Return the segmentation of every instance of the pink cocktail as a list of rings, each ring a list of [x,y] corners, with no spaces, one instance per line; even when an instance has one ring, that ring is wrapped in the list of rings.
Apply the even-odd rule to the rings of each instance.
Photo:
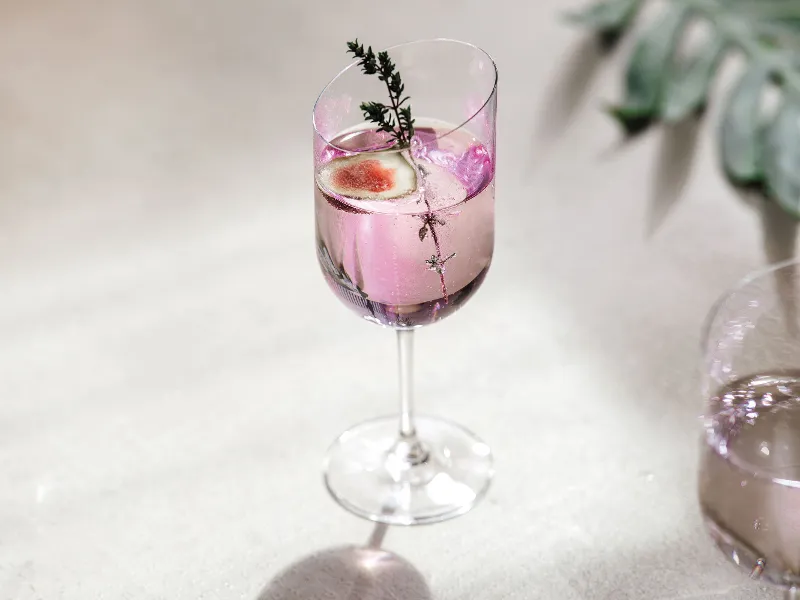
[[[319,261],[327,281],[335,293],[349,306],[368,320],[395,327],[416,327],[434,322],[453,312],[467,301],[482,283],[491,262],[494,240],[494,167],[489,150],[466,131],[442,124],[425,129],[419,128],[408,155],[412,161],[397,157],[401,169],[406,161],[416,172],[416,189],[399,198],[391,199],[347,196],[342,189],[341,184],[360,185],[377,192],[393,183],[397,169],[382,168],[380,160],[363,160],[356,167],[339,174],[339,187],[325,175],[331,161],[319,164],[315,200]],[[335,137],[327,153],[333,159],[353,154],[342,152],[341,147],[353,147],[354,136],[362,144],[374,143],[375,132]]]
[[[332,495],[345,508],[368,519],[395,524],[432,523],[465,513],[486,493],[492,476],[492,457],[488,446],[465,428],[442,419],[412,414],[412,361],[414,329],[440,320],[463,306],[482,284],[492,261],[494,234],[496,67],[488,55],[473,45],[447,40],[434,40],[401,45],[376,55],[355,42],[347,45],[361,60],[345,69],[323,91],[314,108],[314,160],[316,236],[319,264],[330,288],[344,304],[368,321],[396,329],[398,337],[401,409],[399,418],[382,418],[363,423],[342,434],[332,445],[325,459],[325,482]]]

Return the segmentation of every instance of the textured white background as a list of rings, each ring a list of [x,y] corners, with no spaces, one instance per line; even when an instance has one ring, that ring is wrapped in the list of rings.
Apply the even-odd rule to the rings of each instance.
[[[792,252],[793,227],[730,190],[716,171],[712,129],[684,127],[621,144],[616,127],[599,111],[602,101],[616,99],[624,44],[609,62],[598,59],[592,42],[556,22],[567,1],[280,2],[276,0],[1,0],[0,5],[0,596],[3,600],[184,599],[282,600],[307,598],[360,600],[773,598],[731,568],[704,537],[695,501],[697,342],[703,316],[719,292],[753,267]],[[443,525],[387,531],[384,547],[405,557],[365,574],[339,546],[366,543],[374,528],[339,509],[323,490],[319,462],[329,442],[345,427],[395,408],[394,340],[391,333],[358,321],[330,295],[314,262],[310,109],[319,90],[346,62],[342,44],[356,35],[377,46],[439,35],[473,41],[495,56],[500,69],[497,257],[485,285],[462,313],[418,335],[418,393],[421,410],[451,417],[479,432],[495,449],[498,475],[487,500],[473,513]]]

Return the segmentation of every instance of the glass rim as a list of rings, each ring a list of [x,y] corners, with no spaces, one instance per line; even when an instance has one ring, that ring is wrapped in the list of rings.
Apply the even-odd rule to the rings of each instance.
[[[755,281],[780,271],[788,267],[800,265],[800,257],[793,257],[779,262],[769,264],[760,268],[751,271],[721,293],[708,310],[701,329],[701,336],[700,340],[701,348],[704,353],[707,349],[712,327],[722,308],[733,296]]]
[[[394,49],[420,44],[443,42],[468,47],[485,56],[491,64],[494,76],[492,88],[486,98],[476,110],[461,123],[445,132],[436,136],[435,140],[443,138],[464,127],[480,114],[496,94],[498,82],[498,72],[496,63],[490,54],[475,44],[450,38],[440,37],[416,40],[397,44],[384,49],[388,52]],[[337,73],[323,88],[315,101],[312,111],[312,122],[315,134],[328,145],[337,148],[326,136],[321,133],[317,126],[316,119],[317,106],[325,93],[338,79],[348,71],[358,65],[358,61],[353,61]],[[354,152],[350,150],[347,151],[356,154],[370,152],[367,150]]]

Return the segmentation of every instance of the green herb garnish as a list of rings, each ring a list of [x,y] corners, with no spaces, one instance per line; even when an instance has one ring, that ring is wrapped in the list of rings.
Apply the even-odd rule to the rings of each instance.
[[[364,102],[359,105],[366,120],[377,124],[379,130],[392,134],[400,147],[408,147],[414,134],[414,120],[411,115],[411,104],[404,106],[409,101],[409,96],[403,97],[405,87],[395,65],[386,51],[381,51],[376,55],[370,46],[365,50],[363,44],[359,44],[357,39],[347,43],[348,52],[354,55],[362,69],[363,73],[370,75],[378,75],[378,79],[386,84],[390,99],[390,105],[376,102]]]
[[[428,175],[426,170],[415,161],[408,149],[414,134],[414,122],[408,96],[403,96],[405,89],[400,73],[386,51],[375,54],[370,46],[366,48],[356,40],[347,43],[348,51],[355,56],[364,74],[375,75],[386,84],[390,100],[390,105],[376,102],[364,102],[360,104],[365,120],[378,125],[378,130],[390,133],[408,161],[421,179]],[[450,302],[444,275],[445,264],[456,256],[455,252],[443,258],[437,227],[446,225],[445,221],[435,214],[425,193],[421,192],[419,201],[424,201],[427,210],[422,217],[422,225],[418,233],[420,242],[424,242],[430,232],[435,250],[435,254],[425,261],[426,268],[437,273],[440,281],[444,304]]]
[[[440,276],[443,275],[445,268],[445,263],[456,256],[456,252],[454,252],[445,258],[441,258],[441,254],[433,255],[428,259],[424,262],[428,265],[428,270],[437,272]]]

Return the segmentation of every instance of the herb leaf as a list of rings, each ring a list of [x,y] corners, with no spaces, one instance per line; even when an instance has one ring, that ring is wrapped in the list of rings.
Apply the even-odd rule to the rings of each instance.
[[[370,46],[365,50],[364,45],[359,43],[357,39],[347,43],[348,53],[352,53],[362,68],[362,72],[368,75],[377,75],[379,80],[385,82],[390,100],[390,105],[376,102],[363,102],[360,106],[366,121],[378,124],[378,130],[392,134],[400,147],[408,147],[414,134],[414,120],[411,114],[411,109],[408,96],[403,96],[405,89],[400,73],[396,70],[396,66],[386,51],[381,51],[376,55]]]

